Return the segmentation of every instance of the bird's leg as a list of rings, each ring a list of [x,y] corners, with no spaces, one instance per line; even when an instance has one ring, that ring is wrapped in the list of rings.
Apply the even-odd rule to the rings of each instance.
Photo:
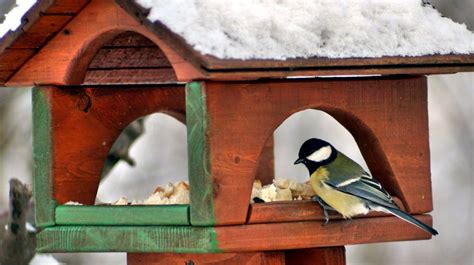
[[[325,202],[318,196],[314,196],[310,198],[312,199],[311,200],[315,202],[318,202],[321,207],[323,208],[323,210],[325,221],[323,225],[327,225],[329,221],[329,216],[327,211],[329,210],[334,211],[336,210],[333,208]]]

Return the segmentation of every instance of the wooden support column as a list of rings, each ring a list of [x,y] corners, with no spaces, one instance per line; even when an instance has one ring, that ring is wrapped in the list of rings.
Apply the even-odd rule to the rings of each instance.
[[[326,112],[342,124],[354,137],[372,173],[392,195],[399,197],[408,211],[412,213],[425,213],[432,210],[429,155],[426,77],[396,77],[389,77],[290,80],[243,82],[195,82],[188,84],[186,98],[187,110],[189,167],[191,188],[191,224],[196,225],[218,225],[241,224],[246,222],[252,185],[253,181],[257,175],[259,163],[267,140],[284,120],[294,113],[307,109],[318,109]]]
[[[285,253],[280,251],[281,252],[259,252],[237,253],[207,254],[174,254],[170,253],[156,254],[141,254],[127,253],[127,264],[130,265],[213,265],[217,264],[236,265],[285,265]]]
[[[258,252],[227,253],[215,254],[185,254],[163,253],[152,253],[148,254],[132,253],[127,253],[127,265],[208,265],[215,264],[238,265],[346,265],[345,250],[345,246],[340,247],[315,248],[280,251]]]
[[[346,265],[345,248],[346,247],[342,246],[340,247],[320,248],[304,249],[285,251],[285,259],[286,265]]]

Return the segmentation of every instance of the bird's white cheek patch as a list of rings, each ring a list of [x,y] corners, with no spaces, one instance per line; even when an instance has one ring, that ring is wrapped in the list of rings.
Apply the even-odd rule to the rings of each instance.
[[[331,153],[332,151],[330,146],[325,146],[327,147],[323,147],[318,150],[314,152],[306,158],[314,162],[320,162],[327,159],[331,156]]]

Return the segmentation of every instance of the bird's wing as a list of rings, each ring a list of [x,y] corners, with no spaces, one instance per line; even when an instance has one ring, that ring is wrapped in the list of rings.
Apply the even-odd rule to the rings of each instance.
[[[391,197],[386,190],[382,187],[380,183],[371,177],[362,167],[352,160],[341,153],[338,153],[338,157],[330,164],[326,166],[330,173],[329,178],[324,181],[324,182],[335,189],[369,201],[377,204],[392,208],[398,208],[393,202]]]

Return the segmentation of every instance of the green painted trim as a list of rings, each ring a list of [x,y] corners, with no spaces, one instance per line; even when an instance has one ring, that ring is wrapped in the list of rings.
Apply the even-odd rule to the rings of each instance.
[[[190,217],[192,225],[201,226],[211,226],[215,224],[213,184],[213,180],[210,170],[210,163],[209,145],[207,139],[207,128],[209,121],[209,117],[207,112],[206,101],[205,87],[202,83],[194,82],[186,84],[186,118],[187,128],[188,150],[188,166],[190,186]]]
[[[138,253],[161,252],[188,253],[211,253],[222,252],[215,248],[217,245],[214,228],[210,227],[170,226],[115,226],[111,227],[101,226],[58,226],[47,228],[37,234],[37,252],[133,252]]]
[[[56,207],[56,224],[61,225],[148,225],[189,225],[188,211],[189,205],[144,205],[122,206],[112,206],[108,205],[100,206],[87,206],[61,205]]]
[[[36,226],[41,227],[55,226],[55,211],[56,203],[53,197],[52,155],[51,122],[51,108],[47,93],[50,88],[44,88],[36,87],[32,89],[33,112],[33,157],[34,165],[33,174],[35,209]]]

